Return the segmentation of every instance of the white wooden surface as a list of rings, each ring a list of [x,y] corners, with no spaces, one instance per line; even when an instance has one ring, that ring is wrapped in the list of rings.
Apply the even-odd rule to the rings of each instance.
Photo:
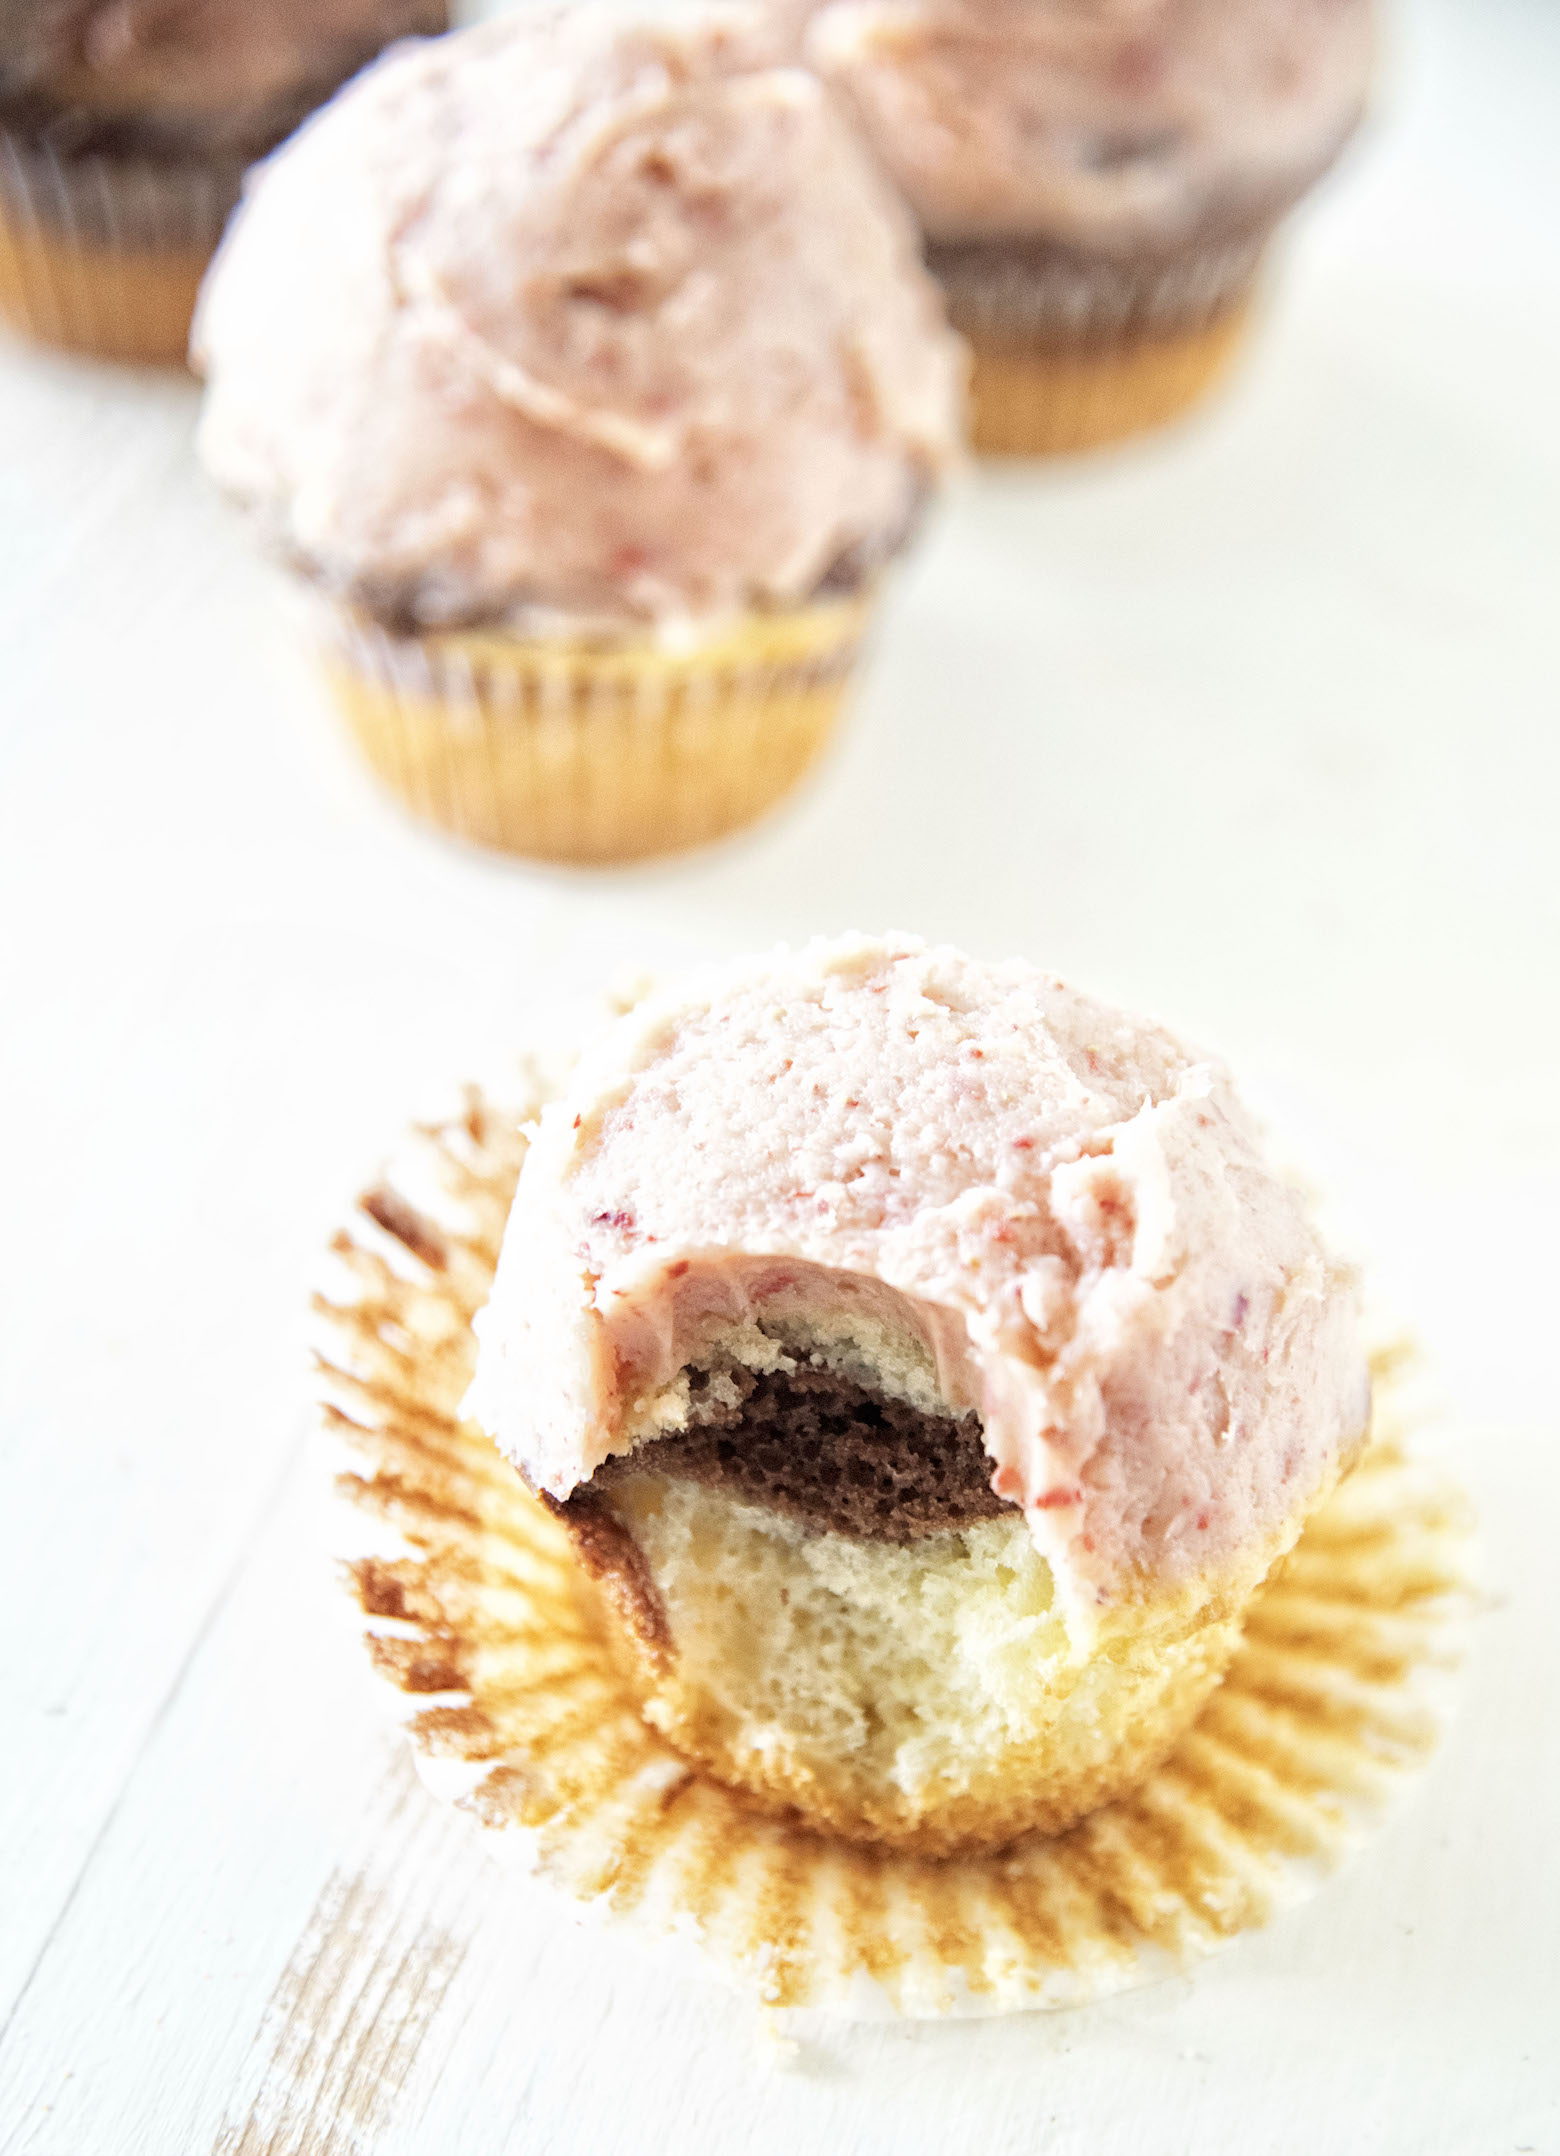
[[[1377,133],[1298,233],[1261,342],[1232,399],[1175,440],[1059,473],[982,475],[954,499],[890,607],[850,739],[799,807],[745,844],[672,868],[583,880],[470,857],[403,826],[339,751],[272,584],[190,468],[191,386],[0,348],[0,1452],[5,1476],[0,1726],[0,2150],[68,2156],[372,2151],[397,2156],[831,2149],[1119,2156],[1560,2151],[1556,1331],[1560,570],[1560,15],[1547,0],[1416,0],[1402,20]],[[305,1276],[337,1209],[430,1094],[613,973],[844,924],[899,925],[1045,961],[1222,1046],[1331,1189],[1384,1301],[1425,1339],[1445,1415],[1430,1439],[1457,1460],[1482,1505],[1492,1588],[1456,1732],[1409,1809],[1316,1903],[1191,1977],[1079,2015],[993,2026],[812,2032],[789,2067],[763,2048],[743,2004],[657,1972],[482,1860],[462,1823],[426,1800],[384,1729],[318,1549],[300,1340]]]

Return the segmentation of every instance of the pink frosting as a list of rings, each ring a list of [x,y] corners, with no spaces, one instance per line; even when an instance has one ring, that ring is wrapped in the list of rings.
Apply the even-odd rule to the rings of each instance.
[[[813,77],[765,63],[749,17],[715,7],[654,19],[607,6],[529,6],[514,16],[391,56],[353,86],[264,168],[207,284],[195,348],[209,385],[199,442],[208,468],[260,518],[274,544],[339,594],[422,625],[562,614],[663,619],[792,602],[888,553],[903,539],[931,479],[955,451],[963,361],[918,258],[914,226]]]
[[[212,147],[265,147],[387,43],[409,34],[441,30],[449,18],[444,0],[41,0],[0,0],[0,103],[28,98],[42,109],[144,122],[149,129],[188,133]]]
[[[632,1439],[635,1411],[687,1362],[712,1323],[853,1310],[897,1325],[929,1350],[944,1403],[980,1412],[997,1491],[1019,1503],[1074,1615],[1139,1585],[1237,1566],[1295,1527],[1363,1434],[1369,1399],[1351,1278],[1328,1259],[1295,1189],[1272,1170],[1224,1070],[1156,1027],[1122,1014],[1021,963],[982,965],[946,948],[851,937],[727,970],[629,1015],[582,1061],[568,1096],[544,1111],[519,1187],[481,1340],[471,1407],[535,1487],[563,1497]]]
[[[1035,236],[1104,253],[1169,248],[1209,226],[1277,215],[1330,161],[1360,115],[1373,54],[1372,0],[824,0],[808,26],[802,49],[849,103],[869,140],[935,239]]]

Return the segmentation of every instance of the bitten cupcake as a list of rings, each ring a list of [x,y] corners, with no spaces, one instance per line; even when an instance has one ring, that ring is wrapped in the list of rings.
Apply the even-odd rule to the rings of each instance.
[[[243,168],[275,145],[348,77],[394,39],[447,26],[444,0],[125,0],[0,0],[0,313],[34,336],[108,357],[147,361],[183,361],[199,281],[238,195]]]
[[[1196,1717],[1235,1652],[1247,1603],[1362,1448],[1370,1404],[1352,1280],[1325,1252],[1298,1193],[1273,1171],[1221,1065],[1024,964],[987,965],[906,939],[842,939],[724,970],[634,1011],[601,1040],[533,1132],[480,1339],[470,1411],[565,1522],[600,1594],[645,1718],[686,1758],[763,1806],[850,1839],[939,1856],[997,1847],[1030,1830],[1057,1831],[1142,1781]]]
[[[1360,117],[1372,59],[1372,0],[823,0],[806,25],[802,50],[837,90],[919,216],[954,322],[974,346],[973,429],[977,448],[1012,453],[1071,451],[1115,440],[1168,420],[1204,395],[1238,349],[1263,252],[1278,220],[1332,163]]]
[[[540,7],[386,59],[298,136],[258,177],[203,295],[195,346],[209,385],[199,441],[207,466],[328,604],[329,671],[369,762],[414,809],[462,835],[544,858],[609,862],[692,844],[746,823],[793,784],[829,733],[882,567],[902,548],[957,441],[963,359],[919,258],[913,224],[814,78],[763,62],[744,14],[712,8],[657,17],[591,5]]]

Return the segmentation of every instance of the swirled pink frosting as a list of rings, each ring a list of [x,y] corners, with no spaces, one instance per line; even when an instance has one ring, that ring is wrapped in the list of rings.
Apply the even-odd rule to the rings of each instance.
[[[638,1414],[720,1324],[783,1323],[801,1311],[887,1322],[922,1344],[947,1409],[980,1413],[996,1491],[1020,1504],[1074,1617],[1116,1596],[1269,1557],[1353,1455],[1368,1417],[1368,1386],[1351,1277],[1327,1256],[1297,1191],[1273,1170],[1223,1068],[1173,1038],[1021,963],[991,965],[907,939],[844,938],[725,970],[632,1012],[583,1059],[568,1095],[545,1110],[523,1171],[481,1337],[471,1408],[536,1488],[563,1497],[631,1442]]]
[[[854,576],[903,541],[929,483],[956,450],[963,361],[920,260],[913,224],[817,81],[798,68],[768,65],[746,13],[713,7],[655,17],[605,5],[534,6],[474,30],[399,51],[364,76],[263,168],[211,274],[198,317],[194,350],[209,383],[199,442],[207,467],[253,513],[276,548],[336,594],[420,625],[523,618],[533,611],[634,618],[703,617],[806,598],[831,577]]]
[[[845,99],[875,150],[935,239],[1036,237],[1107,253],[1171,249],[1211,226],[1229,228],[1276,216],[1328,165],[1360,116],[1373,53],[1372,0],[823,0],[806,25],[801,49]]]

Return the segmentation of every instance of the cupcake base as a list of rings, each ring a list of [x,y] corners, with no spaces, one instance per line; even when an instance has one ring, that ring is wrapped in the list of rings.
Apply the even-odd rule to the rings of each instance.
[[[0,315],[33,339],[106,359],[145,364],[182,364],[186,355],[194,304],[210,253],[203,249],[183,251],[117,250],[59,236],[37,227],[19,228],[0,212]]]
[[[1208,394],[1227,371],[1249,331],[1254,291],[1269,225],[1211,238],[1172,257],[1122,261],[1084,257],[1041,242],[1003,241],[932,245],[927,263],[943,288],[951,322],[971,344],[974,358],[970,405],[973,446],[984,454],[1035,456],[1074,453],[1108,445],[1173,421]]]
[[[1057,1836],[1028,1833],[995,1854],[941,1861],[849,1843],[765,1815],[676,1753],[643,1719],[617,1667],[610,1627],[561,1527],[459,1410],[472,1367],[471,1315],[485,1301],[525,1143],[519,1129],[551,1089],[528,1081],[495,1100],[471,1088],[458,1112],[421,1132],[335,1238],[333,1288],[319,1299],[327,1431],[343,1464],[345,1578],[376,1666],[400,1700],[425,1780],[474,1816],[495,1849],[655,1942],[683,1942],[769,2005],[863,2016],[978,2014],[1081,2003],[1181,1968],[1314,1891],[1432,1751],[1468,1605],[1466,1503],[1442,1476],[1406,1458],[1394,1366],[1378,1362],[1375,1442],[1248,1609],[1240,1649],[1194,1726],[1136,1789]]]
[[[198,288],[240,185],[238,168],[149,163],[90,156],[72,161],[0,133],[0,315],[33,339],[103,358],[142,364],[184,364]]]
[[[977,333],[971,339],[970,429],[974,448],[983,455],[1038,456],[1073,454],[1107,446],[1166,425],[1196,407],[1230,370],[1249,332],[1250,304],[1229,311],[1212,323],[1177,333],[1147,334],[1105,348],[1007,340]]]
[[[656,1471],[653,1448],[636,1474],[631,1456],[611,1484],[555,1507],[617,1630],[625,1679],[644,1717],[683,1757],[774,1815],[850,1841],[927,1856],[967,1856],[1034,1831],[1054,1834],[1145,1779],[1195,1720],[1240,1644],[1242,1612],[1264,1565],[1105,1613],[1095,1654],[1074,1665],[1046,1568],[1017,1512],[898,1548],[833,1535],[805,1538],[763,1509]],[[1021,1612],[1027,1628],[1023,1664],[1012,1659],[1011,1631]],[[1270,1550],[1275,1563],[1293,1533]],[[734,1666],[733,1636],[745,1643]]]
[[[798,782],[831,735],[863,633],[870,600],[860,594],[748,619],[685,652],[644,640],[602,644],[471,631],[400,639],[359,616],[338,615],[322,656],[331,688],[358,746],[376,773],[413,812],[456,836],[532,858],[580,865],[625,862],[710,842],[755,820]]]

